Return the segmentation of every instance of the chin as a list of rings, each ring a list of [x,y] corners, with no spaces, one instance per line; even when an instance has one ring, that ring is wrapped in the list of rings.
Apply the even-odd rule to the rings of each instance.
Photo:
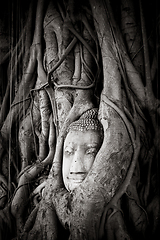
[[[73,184],[68,184],[68,186],[66,187],[68,191],[72,191],[78,187],[79,187],[81,183],[71,183]]]

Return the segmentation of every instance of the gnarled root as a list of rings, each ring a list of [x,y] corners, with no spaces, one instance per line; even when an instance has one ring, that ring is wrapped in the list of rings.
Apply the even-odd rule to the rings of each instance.
[[[126,225],[125,225],[123,217],[121,212],[120,211],[116,211],[112,216],[112,217],[107,220],[105,228],[106,234],[108,240],[122,240],[120,239],[130,240],[130,237],[127,231]]]
[[[28,202],[29,193],[29,189],[28,187],[30,182],[35,179],[35,178],[47,165],[51,165],[54,156],[55,146],[55,129],[54,127],[52,115],[51,114],[50,121],[50,126],[48,144],[49,148],[49,152],[47,157],[42,161],[38,161],[31,166],[24,169],[20,176],[19,180],[18,187],[16,190],[15,196],[14,197],[12,201],[11,207],[11,211],[14,217],[16,218],[17,222],[17,228],[20,232],[23,228],[24,220],[23,221],[24,215],[25,207]]]
[[[40,114],[38,109],[36,105],[35,107],[35,101],[34,99],[33,107],[30,107],[29,111],[28,109],[28,112],[23,120],[20,124],[19,131],[19,142],[21,158],[21,170],[23,170],[27,165],[32,163],[36,156],[35,154],[36,150],[36,145],[34,140],[34,136],[33,129],[34,128],[38,127],[40,120]]]

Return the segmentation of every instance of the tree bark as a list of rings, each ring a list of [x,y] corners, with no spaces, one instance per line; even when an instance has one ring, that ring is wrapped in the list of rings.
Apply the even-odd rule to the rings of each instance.
[[[31,240],[54,239],[94,240],[103,239],[113,240],[128,239],[148,239],[152,236],[156,236],[158,230],[160,206],[158,166],[159,144],[159,97],[158,91],[158,59],[152,51],[158,44],[154,37],[157,33],[158,17],[156,19],[152,10],[152,3],[150,3],[150,15],[153,22],[146,21],[148,2],[140,1],[139,6],[131,0],[124,1],[92,0],[78,2],[74,0],[64,1],[51,1],[38,0],[34,3],[25,3],[28,11],[28,22],[22,32],[21,36],[14,49],[10,59],[9,52],[0,65],[6,66],[10,78],[4,95],[0,94],[3,99],[0,122],[1,126],[0,145],[0,209],[0,237],[9,239],[14,238]],[[98,108],[98,118],[103,127],[104,139],[86,179],[77,188],[70,192],[64,187],[62,172],[63,146],[68,126],[76,120],[86,111],[93,108]],[[10,109],[5,110],[9,94],[12,99]],[[11,95],[16,85],[16,94]],[[2,227],[6,228],[7,236]],[[21,10],[25,12],[25,5]]]

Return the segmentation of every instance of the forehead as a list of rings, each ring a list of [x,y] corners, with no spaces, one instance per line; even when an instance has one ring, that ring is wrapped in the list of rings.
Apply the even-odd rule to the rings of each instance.
[[[97,143],[97,145],[100,141],[100,133],[97,131],[93,130],[81,131],[76,131],[72,130],[67,134],[64,144],[64,146],[72,144],[72,145],[79,144],[88,144]]]

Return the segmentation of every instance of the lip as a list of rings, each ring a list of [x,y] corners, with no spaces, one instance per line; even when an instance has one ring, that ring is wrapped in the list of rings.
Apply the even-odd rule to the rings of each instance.
[[[68,181],[69,180],[76,183],[80,183],[86,178],[84,177],[76,177],[78,178],[74,177],[68,177]]]
[[[80,179],[70,179],[70,178],[68,179],[75,183],[80,183],[84,180]]]

